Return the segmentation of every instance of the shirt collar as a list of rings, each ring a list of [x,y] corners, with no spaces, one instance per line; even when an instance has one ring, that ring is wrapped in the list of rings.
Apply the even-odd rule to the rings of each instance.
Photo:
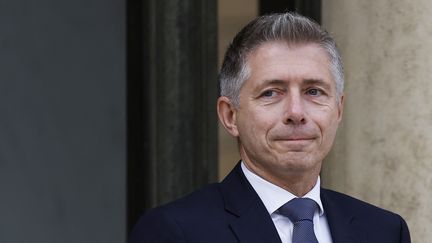
[[[270,215],[276,211],[283,205],[293,199],[297,197],[288,191],[276,185],[269,182],[251,171],[245,166],[243,160],[241,163],[241,168],[247,179],[254,189],[262,201]],[[315,201],[319,206],[319,214],[321,217],[324,213],[324,209],[320,197],[320,177],[318,177],[317,181],[314,187],[303,198],[309,198]]]

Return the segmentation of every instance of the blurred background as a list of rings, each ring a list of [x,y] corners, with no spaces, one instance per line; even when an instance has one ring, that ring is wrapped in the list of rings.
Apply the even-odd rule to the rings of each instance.
[[[0,243],[75,242],[126,242],[128,233],[140,215],[148,209],[179,197],[208,183],[220,181],[239,160],[236,141],[218,126],[215,110],[217,94],[217,70],[229,41],[248,21],[261,14],[274,12],[295,11],[314,19],[325,27],[336,39],[342,54],[346,77],[344,118],[332,151],[324,163],[322,174],[323,185],[401,214],[410,226],[413,242],[426,242],[432,235],[427,229],[432,225],[432,194],[428,192],[432,187],[432,84],[430,78],[432,45],[431,2],[426,0],[379,0],[375,1],[305,0],[79,0],[72,1],[55,0],[0,0],[0,108],[3,114],[0,123]]]

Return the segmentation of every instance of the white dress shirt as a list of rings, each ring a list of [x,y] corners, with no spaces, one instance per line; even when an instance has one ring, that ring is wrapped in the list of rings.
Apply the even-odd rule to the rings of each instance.
[[[282,242],[283,243],[292,243],[293,224],[288,218],[278,213],[278,209],[283,205],[296,197],[296,196],[284,189],[265,180],[248,169],[242,161],[241,166],[242,170],[248,180],[262,201],[270,215],[273,221]],[[303,198],[309,198],[315,201],[320,206],[315,212],[313,220],[315,234],[319,243],[332,243],[332,241],[329,227],[322,204],[320,197],[320,180],[319,176],[314,188],[306,194]]]

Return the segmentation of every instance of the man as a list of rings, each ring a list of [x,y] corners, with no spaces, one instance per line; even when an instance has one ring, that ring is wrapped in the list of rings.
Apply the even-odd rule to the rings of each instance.
[[[304,17],[294,14],[286,13],[260,17],[254,20],[239,32],[228,49],[219,76],[221,94],[217,102],[218,115],[222,124],[231,135],[238,138],[241,160],[231,173],[219,184],[214,184],[174,202],[150,211],[138,223],[131,236],[131,243],[146,242],[231,243],[237,242],[246,243],[303,243],[320,242],[347,243],[351,242],[380,243],[411,242],[406,223],[400,216],[339,193],[321,188],[319,175],[323,159],[331,148],[342,115],[344,98],[343,91],[343,72],[340,57],[333,39],[319,25]]]

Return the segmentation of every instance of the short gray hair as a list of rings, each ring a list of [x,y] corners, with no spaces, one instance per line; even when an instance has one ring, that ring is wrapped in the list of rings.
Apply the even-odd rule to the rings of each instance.
[[[305,17],[295,13],[284,13],[280,14],[276,14],[261,16],[255,19],[245,26],[233,39],[226,52],[218,78],[220,96],[225,96],[229,98],[235,107],[239,107],[239,98],[240,90],[245,80],[249,79],[250,73],[249,67],[247,64],[247,57],[260,46],[265,43],[276,41],[283,41],[289,44],[316,44],[325,50],[330,59],[330,68],[335,80],[337,100],[339,100],[343,93],[344,79],[343,68],[341,58],[335,42],[328,32],[315,22]]]

